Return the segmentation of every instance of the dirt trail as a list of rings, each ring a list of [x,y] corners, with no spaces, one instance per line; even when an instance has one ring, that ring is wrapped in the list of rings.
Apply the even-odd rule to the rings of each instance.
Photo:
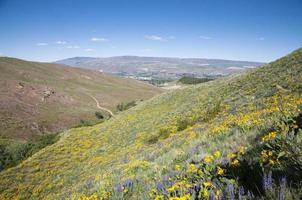
[[[107,112],[113,117],[114,115],[112,111],[104,107],[100,106],[99,101],[93,96],[88,94],[96,103],[97,108],[98,108]]]

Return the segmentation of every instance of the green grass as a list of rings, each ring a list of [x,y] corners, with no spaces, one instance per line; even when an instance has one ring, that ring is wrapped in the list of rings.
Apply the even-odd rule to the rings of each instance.
[[[242,74],[228,77],[170,92],[143,102],[132,108],[101,124],[89,127],[71,129],[61,134],[60,140],[56,143],[43,149],[16,167],[1,172],[0,189],[1,199],[8,199],[17,198],[24,199],[78,199],[84,195],[109,196],[113,199],[148,199],[158,183],[174,171],[175,165],[179,165],[183,169],[187,169],[190,163],[198,163],[206,156],[212,155],[217,149],[222,153],[221,158],[226,158],[229,153],[237,152],[239,147],[253,148],[252,142],[263,135],[263,131],[273,127],[285,117],[289,118],[299,113],[298,107],[302,102],[302,48],[291,54],[261,68],[252,70]],[[135,186],[125,187],[119,193],[118,188],[126,184],[130,181]]]

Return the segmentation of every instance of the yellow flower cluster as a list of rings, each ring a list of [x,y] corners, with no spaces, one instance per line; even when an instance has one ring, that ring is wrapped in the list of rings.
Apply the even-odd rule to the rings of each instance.
[[[170,192],[176,191],[176,190],[184,188],[188,188],[192,186],[189,184],[184,180],[181,181],[177,182],[169,188],[167,190]]]
[[[175,166],[175,170],[179,172],[181,171],[181,169],[180,165],[176,164]]]
[[[215,189],[215,186],[210,182],[204,182],[203,184],[204,188],[202,192],[202,194],[201,192],[203,198],[208,199],[210,194],[209,191],[210,190],[211,190],[215,192],[215,197],[216,199],[220,199],[219,198],[221,194],[221,192],[222,191],[218,190]],[[216,190],[216,193],[215,191]]]
[[[93,193],[93,194],[89,196],[83,195],[78,199],[80,200],[98,200],[98,195],[95,193]]]
[[[276,137],[277,133],[274,131],[272,132],[271,132],[263,137],[262,136],[262,141],[265,142],[272,140]]]
[[[162,195],[156,195],[154,199],[155,200],[163,200],[164,198],[164,196]]]
[[[226,156],[230,159],[232,159],[236,158],[237,155],[235,153],[231,153]]]
[[[214,155],[215,158],[220,158],[221,156],[221,152],[219,151],[215,151],[213,155]]]
[[[205,156],[203,159],[205,163],[209,163],[213,161],[214,159],[215,158],[211,155],[207,155],[209,156]]]
[[[217,174],[219,175],[223,175],[225,171],[224,169],[218,166],[217,169]]]
[[[236,166],[235,167],[240,165],[240,163],[238,159],[234,159],[231,163],[232,166]]]
[[[210,187],[214,185],[210,182],[204,182],[203,185],[204,187],[209,188]]]
[[[191,197],[190,194],[186,194],[186,195],[179,197],[170,197],[169,200],[190,200]]]
[[[246,147],[240,146],[238,152],[240,153],[238,154],[244,155],[246,150]]]
[[[197,171],[197,169],[194,164],[190,164],[187,170],[185,171],[188,173],[196,173]]]
[[[136,160],[131,163],[130,164],[125,170],[125,172],[128,172],[134,170],[132,169],[144,168],[148,167],[150,163],[148,161],[140,160]]]
[[[206,199],[210,198],[209,197],[209,191],[208,190],[204,190],[202,193],[202,196]]]
[[[221,152],[220,151],[216,151],[212,154],[214,155],[208,155],[203,158],[203,161],[206,163],[210,163],[214,161],[216,159],[220,158],[221,156]]]
[[[261,157],[263,162],[267,162],[269,164],[273,166],[273,165],[280,164],[278,159],[275,159],[274,161],[274,155],[272,151],[268,150],[262,150],[261,153]]]
[[[269,150],[265,150],[261,151],[261,156],[263,159],[264,160],[268,159],[268,158],[273,156],[273,152]]]

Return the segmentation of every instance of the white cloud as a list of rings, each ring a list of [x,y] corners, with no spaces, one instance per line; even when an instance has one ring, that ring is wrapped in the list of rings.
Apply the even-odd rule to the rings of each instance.
[[[202,35],[200,36],[199,37],[199,38],[204,40],[208,40],[212,39],[212,38],[208,36],[204,36]]]
[[[67,48],[72,49],[79,49],[81,47],[77,45],[70,45],[68,46],[67,47]]]
[[[172,40],[176,38],[174,36],[170,36],[169,35],[168,39]]]
[[[40,46],[47,46],[48,44],[49,43],[44,43],[40,42],[42,43],[38,43],[35,45]]]
[[[160,36],[154,35],[146,35],[145,38],[149,40],[158,41],[167,41],[167,40]]]
[[[84,50],[88,52],[93,52],[94,50],[95,49],[88,48],[86,49]]]
[[[64,41],[58,40],[60,41],[56,41],[56,44],[62,45],[67,44],[67,43],[68,42]]]
[[[105,42],[109,41],[109,40],[105,38],[100,38],[94,37],[90,39],[92,40],[90,41],[97,42]]]

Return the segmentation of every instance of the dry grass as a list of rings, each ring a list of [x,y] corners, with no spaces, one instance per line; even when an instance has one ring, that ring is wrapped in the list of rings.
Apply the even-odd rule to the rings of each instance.
[[[27,139],[37,134],[59,131],[80,123],[80,119],[88,120],[94,118],[94,112],[98,110],[94,101],[89,95],[93,95],[100,103],[104,108],[115,109],[116,105],[122,102],[145,100],[162,92],[161,90],[150,85],[134,80],[117,77],[101,73],[97,71],[79,69],[56,64],[29,62],[12,58],[8,58],[0,57],[0,133],[5,136],[12,138],[19,138]]]

